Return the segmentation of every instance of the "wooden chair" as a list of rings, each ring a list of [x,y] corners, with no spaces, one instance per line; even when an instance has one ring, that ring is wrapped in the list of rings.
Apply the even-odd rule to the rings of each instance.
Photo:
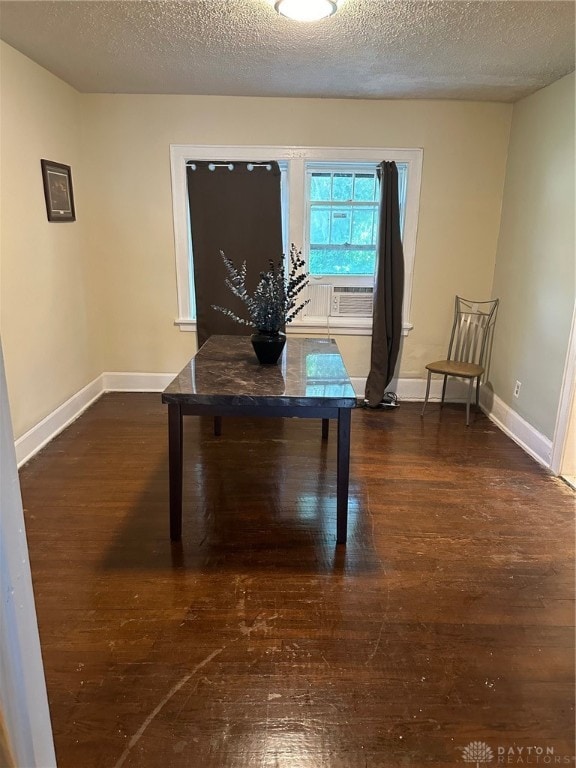
[[[469,382],[466,407],[466,426],[469,426],[470,406],[473,384],[476,380],[476,406],[479,407],[479,391],[481,378],[485,370],[485,361],[495,321],[499,299],[478,302],[455,296],[455,304],[454,319],[448,351],[447,359],[433,362],[426,365],[428,371],[426,393],[421,415],[423,418],[428,400],[432,373],[439,374],[444,377],[442,391],[441,408],[444,402],[448,376],[465,379]]]

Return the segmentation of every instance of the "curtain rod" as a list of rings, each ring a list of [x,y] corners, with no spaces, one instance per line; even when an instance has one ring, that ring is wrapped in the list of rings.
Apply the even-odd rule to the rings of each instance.
[[[212,162],[208,164],[208,170],[213,171],[218,167],[225,167],[232,171],[234,170],[234,162],[227,163],[223,162],[217,163]],[[262,166],[266,168],[269,172],[272,168],[271,164],[267,162],[249,162],[246,166],[248,171],[252,171],[256,166]],[[192,170],[196,170],[197,166],[195,161],[187,161],[185,166],[192,168]],[[242,161],[235,161],[238,162],[244,162]]]

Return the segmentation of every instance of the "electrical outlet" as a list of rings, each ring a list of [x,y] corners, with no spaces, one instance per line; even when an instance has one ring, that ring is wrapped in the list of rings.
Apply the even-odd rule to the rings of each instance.
[[[513,394],[515,398],[518,398],[520,392],[521,386],[521,382],[517,380],[515,384],[514,390]]]

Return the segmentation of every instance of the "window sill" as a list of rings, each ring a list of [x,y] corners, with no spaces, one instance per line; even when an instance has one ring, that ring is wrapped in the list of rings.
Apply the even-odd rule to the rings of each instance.
[[[346,317],[330,318],[328,324],[325,317],[319,318],[310,317],[292,322],[288,327],[288,333],[292,335],[304,335],[312,333],[319,334],[326,333],[334,335],[349,335],[372,336],[372,318],[354,318]],[[180,318],[173,321],[182,332],[196,332],[196,320]],[[413,323],[403,323],[402,330],[402,336],[407,336],[413,328]]]
[[[179,327],[180,331],[189,332],[196,332],[196,321],[193,319],[178,318],[174,320],[174,325]]]
[[[333,335],[351,335],[372,336],[372,318],[360,317],[356,318],[352,317],[307,317],[293,322],[288,326],[288,333],[300,335],[310,333],[327,333]],[[414,326],[410,323],[403,323],[402,328],[402,335],[407,336]]]

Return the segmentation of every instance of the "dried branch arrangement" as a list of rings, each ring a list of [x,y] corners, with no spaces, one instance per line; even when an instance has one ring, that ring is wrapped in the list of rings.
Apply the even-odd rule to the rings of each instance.
[[[293,243],[290,248],[288,269],[285,268],[285,257],[283,253],[277,264],[270,260],[268,271],[260,273],[260,279],[252,295],[246,288],[247,265],[245,260],[238,270],[234,264],[221,250],[220,252],[229,276],[226,280],[226,284],[234,295],[244,303],[248,311],[249,319],[241,318],[229,309],[212,304],[213,309],[219,311],[241,324],[254,327],[259,333],[275,335],[296,317],[310,300],[297,304],[297,297],[308,284],[308,274],[303,270],[305,263],[300,252]]]

